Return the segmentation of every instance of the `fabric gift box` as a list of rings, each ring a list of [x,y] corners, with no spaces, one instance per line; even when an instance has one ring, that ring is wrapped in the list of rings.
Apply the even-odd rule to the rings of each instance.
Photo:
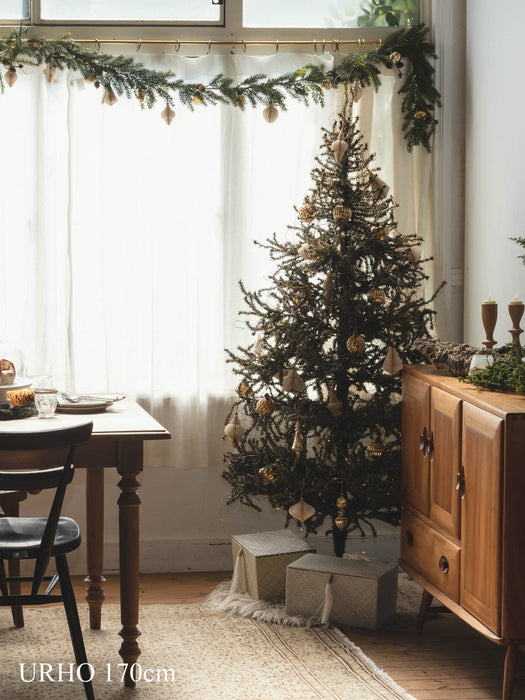
[[[371,629],[378,629],[395,613],[397,589],[397,563],[386,563],[313,554],[307,554],[287,566],[286,591],[286,613],[291,616],[320,617],[322,609],[325,615],[321,622]]]
[[[231,590],[239,592],[247,592],[254,600],[284,600],[286,579],[286,567],[307,552],[316,552],[303,538],[288,530],[273,531],[232,536],[232,550],[234,565],[234,572]]]

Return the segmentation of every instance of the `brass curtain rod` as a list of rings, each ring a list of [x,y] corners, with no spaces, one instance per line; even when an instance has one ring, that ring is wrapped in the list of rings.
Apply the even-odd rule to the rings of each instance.
[[[363,39],[345,40],[334,39],[330,40],[246,40],[177,40],[129,40],[95,39],[74,39],[78,44],[96,44],[99,49],[101,44],[136,45],[138,52],[142,45],[162,45],[173,46],[178,52],[182,46],[222,46],[241,46],[244,52],[248,46],[273,46],[277,52],[280,46],[286,45],[299,46],[307,46],[312,45],[316,52],[318,47],[323,51],[326,49],[334,51],[338,51],[340,47],[353,45],[357,46],[382,45],[382,40],[367,40]]]

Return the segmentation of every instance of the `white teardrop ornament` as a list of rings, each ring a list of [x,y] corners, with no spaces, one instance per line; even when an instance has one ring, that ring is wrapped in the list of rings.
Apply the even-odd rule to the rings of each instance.
[[[387,353],[383,365],[383,371],[390,375],[394,375],[398,373],[403,368],[403,363],[399,354],[396,349],[392,346],[390,346],[387,351]]]
[[[331,145],[334,155],[336,163],[340,163],[344,155],[348,149],[348,143],[342,139],[342,132],[340,132],[336,140]]]
[[[167,123],[165,124],[170,125],[173,120],[175,116],[175,111],[171,108],[169,104],[167,104],[161,113],[161,114],[162,119]]]
[[[237,441],[241,438],[244,433],[246,429],[242,424],[239,419],[237,411],[236,411],[230,422],[226,425],[224,430],[225,434],[231,441],[233,446],[236,447]]]
[[[315,515],[316,511],[314,507],[304,501],[303,497],[301,497],[300,501],[290,507],[288,511],[291,516],[296,519],[302,524],[308,519]]]
[[[271,102],[263,111],[263,115],[265,119],[268,123],[274,123],[277,118],[279,113],[276,107]]]

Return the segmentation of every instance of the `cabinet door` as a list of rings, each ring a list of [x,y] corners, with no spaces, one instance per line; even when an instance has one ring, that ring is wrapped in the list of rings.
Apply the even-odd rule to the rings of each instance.
[[[403,411],[402,466],[402,501],[405,506],[410,506],[429,516],[429,460],[420,449],[422,435],[428,436],[430,432],[429,418],[430,414],[430,385],[407,374],[403,380]]]
[[[430,453],[430,519],[448,533],[459,538],[460,532],[459,503],[460,499],[459,493],[456,487],[461,464],[461,400],[439,389],[433,387],[431,391],[431,433],[432,447]]]
[[[501,528],[502,448],[503,420],[489,413],[465,403],[463,409],[462,459],[464,472],[463,497],[461,503],[461,583],[460,604],[498,635],[500,632],[501,552],[500,546]]]

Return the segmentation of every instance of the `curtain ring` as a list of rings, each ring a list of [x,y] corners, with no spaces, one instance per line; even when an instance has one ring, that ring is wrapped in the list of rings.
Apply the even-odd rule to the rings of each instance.
[[[241,41],[241,42],[243,53],[246,53],[246,43],[244,39],[242,40]]]
[[[136,50],[138,52],[140,51],[142,43],[142,40],[140,39],[139,38]]]
[[[325,48],[326,42],[324,39],[322,42],[322,47],[321,52],[323,53],[325,52]]]
[[[180,40],[177,39],[174,45],[176,52],[178,53],[180,52],[181,44]]]
[[[313,42],[314,53],[316,54],[317,52],[317,40],[314,39]]]
[[[276,40],[275,45],[275,52],[278,53],[279,49],[279,40]]]
[[[209,55],[211,51],[211,46],[212,42],[210,39],[208,42],[208,47],[207,54]]]
[[[331,46],[331,50],[333,53],[338,52],[339,52],[339,40],[333,38]]]
[[[100,51],[100,42],[96,37],[94,40],[97,46],[97,51]]]

